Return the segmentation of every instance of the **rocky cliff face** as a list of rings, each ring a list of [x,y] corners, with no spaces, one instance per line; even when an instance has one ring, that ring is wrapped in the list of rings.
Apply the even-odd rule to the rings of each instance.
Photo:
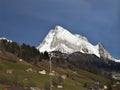
[[[106,50],[105,49],[101,43],[98,44],[99,48],[99,52],[100,56],[101,57],[105,59],[109,59],[112,60],[113,59],[109,52]]]

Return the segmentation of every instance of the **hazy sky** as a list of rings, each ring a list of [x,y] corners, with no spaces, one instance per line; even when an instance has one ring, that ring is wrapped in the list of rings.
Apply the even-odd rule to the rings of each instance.
[[[24,43],[36,46],[40,44],[50,29],[52,29],[57,25],[58,25],[62,26],[70,31],[70,32],[80,34],[87,37],[90,42],[95,45],[99,42],[103,42],[102,43],[107,50],[115,57],[119,59],[120,59],[120,0],[0,0],[0,37],[5,37],[21,44],[21,43],[25,42]]]

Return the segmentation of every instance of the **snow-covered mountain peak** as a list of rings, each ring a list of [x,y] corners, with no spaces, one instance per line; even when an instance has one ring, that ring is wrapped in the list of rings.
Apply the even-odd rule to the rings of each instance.
[[[65,36],[66,35],[71,35],[71,33],[67,30],[61,26],[56,26],[55,29],[54,29],[49,32],[52,32],[56,34],[56,35],[60,35],[60,34]],[[62,37],[63,37],[63,36],[62,35]]]
[[[55,29],[51,30],[40,45],[36,48],[38,48],[40,52],[49,51],[47,52],[56,51],[60,51],[64,53],[68,53],[79,52],[90,54],[94,54],[99,57],[100,57],[98,49],[98,46],[95,46],[88,42],[87,38],[84,37],[80,35],[76,34],[75,35],[70,32],[62,27],[60,26],[56,26]]]
[[[66,29],[60,26],[56,26],[55,29],[50,30],[50,31],[47,35],[43,41],[37,48],[40,52],[49,51],[47,52],[55,51],[59,51],[63,53],[69,53],[80,52],[88,54],[93,54],[99,57],[102,57],[106,59],[115,60],[110,54],[106,49],[105,51],[105,49],[101,43],[99,43],[96,45],[95,46],[93,45],[89,42],[88,41],[86,37],[76,34],[73,34]]]
[[[54,29],[50,30],[49,35],[51,33],[55,33],[56,34],[62,32],[60,33],[66,32],[68,31],[61,26],[56,26]]]
[[[62,31],[65,30],[62,26],[56,26],[54,30]]]

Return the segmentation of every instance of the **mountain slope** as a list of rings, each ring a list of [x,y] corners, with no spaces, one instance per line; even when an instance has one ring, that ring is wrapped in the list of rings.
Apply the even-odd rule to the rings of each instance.
[[[73,34],[71,33],[67,30],[60,26],[56,26],[55,29],[51,30],[50,31],[43,41],[37,48],[37,50],[38,48],[40,52],[49,51],[47,52],[55,51],[59,51],[63,53],[68,53],[81,52],[87,54],[93,54],[100,58],[100,57],[111,60],[118,62],[120,61],[115,59],[114,59],[106,49],[105,51],[105,49],[101,43],[97,44],[98,45],[93,45],[89,42],[88,42],[87,38],[77,34]]]
[[[28,63],[23,60],[24,61],[20,61],[19,58],[15,58],[17,57],[13,54],[11,54],[8,52],[7,51],[5,55],[4,52],[1,51],[0,54],[0,90],[3,90],[3,87],[8,86],[10,87],[8,88],[17,88],[15,89],[9,89],[12,90],[18,90],[19,87],[23,88],[19,90],[32,90],[29,88],[34,87],[40,88],[38,89],[33,89],[36,90],[43,89],[45,90],[49,90],[45,88],[49,88],[49,83],[50,79],[49,72],[49,61],[45,60],[44,60],[38,63],[40,63],[40,67],[38,67],[32,64]],[[53,90],[61,90],[57,88],[55,84],[58,83],[59,79],[59,77],[64,75],[68,75],[66,79],[62,79],[64,86],[62,89],[63,90],[88,90],[88,87],[84,87],[84,84],[87,83],[89,85],[97,86],[94,83],[94,82],[99,81],[103,88],[103,85],[110,82],[111,81],[107,78],[101,75],[97,75],[81,69],[76,68],[78,67],[73,68],[75,69],[77,73],[73,73],[74,71],[68,68],[55,67],[53,63],[52,69],[58,74],[56,76],[52,76],[53,83],[54,85]],[[47,73],[47,74],[44,75],[37,73],[42,70],[45,69]],[[8,70],[10,70],[14,73],[7,73]],[[29,71],[25,71],[29,69],[33,69]],[[24,89],[24,87],[26,87],[29,89]],[[13,62],[14,59],[17,62]],[[11,60],[8,59],[11,58]],[[47,69],[46,67],[47,65]]]

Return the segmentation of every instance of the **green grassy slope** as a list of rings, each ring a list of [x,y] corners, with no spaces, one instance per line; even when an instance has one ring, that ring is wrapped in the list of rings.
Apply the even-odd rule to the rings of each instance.
[[[49,85],[50,77],[48,73],[49,68],[42,67],[42,66],[39,68],[34,65],[31,64],[24,61],[20,62],[19,59],[13,56],[12,55],[12,59],[16,59],[16,62],[11,62],[10,59],[10,55],[6,56],[5,58],[1,53],[2,56],[0,56],[0,90],[2,90],[3,87],[7,85],[25,86],[33,86],[41,88],[48,87]],[[56,76],[52,76],[52,79],[60,77],[62,75],[70,75],[64,80],[63,81],[63,88],[62,90],[86,90],[88,89],[83,87],[85,83],[88,83],[90,85],[94,84],[95,81],[99,81],[101,85],[103,85],[110,81],[109,80],[102,76],[91,73],[84,70],[78,69],[76,75],[72,70],[68,69],[64,69],[59,67],[53,67],[53,70],[57,72],[57,74]],[[41,75],[37,72],[43,69],[45,69],[47,70],[47,74],[45,75]],[[48,64],[50,63],[46,61],[42,61],[44,62],[41,62],[41,65],[45,66],[44,64],[50,65]],[[14,72],[11,74],[9,74],[5,72],[9,69],[10,69]],[[28,72],[25,71],[29,68],[32,68],[32,71]],[[61,90],[56,87],[54,85],[53,90]],[[7,57],[9,56],[9,60],[5,60],[8,59]]]

